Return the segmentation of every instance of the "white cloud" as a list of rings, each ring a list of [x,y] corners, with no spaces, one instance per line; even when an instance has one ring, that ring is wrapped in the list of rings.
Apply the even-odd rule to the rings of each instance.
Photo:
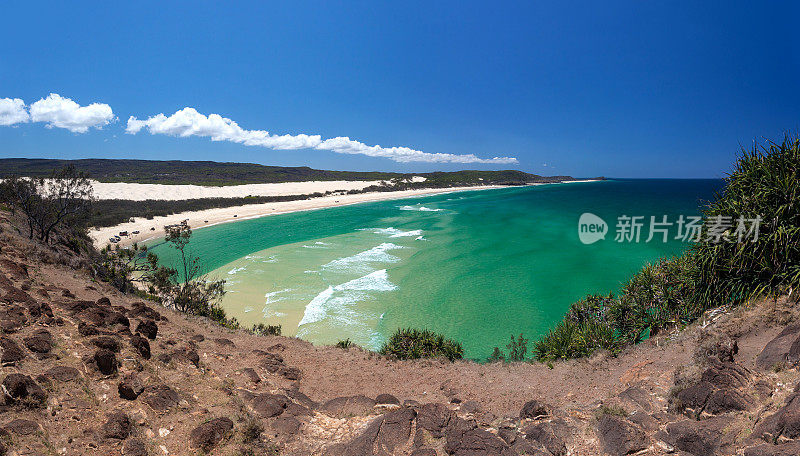
[[[64,98],[57,94],[52,93],[47,97],[34,102],[30,107],[30,115],[33,122],[46,122],[48,128],[58,127],[63,128],[75,133],[86,133],[90,127],[101,128],[115,119],[112,109],[108,104],[100,103],[93,103],[84,107],[68,98]]]
[[[15,98],[0,98],[0,126],[8,126],[29,121],[29,115],[26,109],[26,106],[22,99]]]
[[[208,137],[213,141],[228,141],[250,146],[260,146],[277,150],[311,149],[326,150],[344,154],[358,154],[373,157],[383,157],[399,162],[468,163],[492,163],[497,164],[517,163],[517,159],[510,157],[496,157],[488,159],[482,159],[472,154],[461,155],[438,153],[428,153],[405,147],[394,147],[370,146],[346,137],[338,137],[322,140],[321,135],[272,135],[264,130],[245,130],[232,120],[216,114],[204,115],[198,112],[193,108],[187,107],[168,117],[161,113],[144,120],[140,120],[132,116],[128,120],[126,132],[133,135],[145,128],[151,134],[160,134],[183,137],[193,136]]]

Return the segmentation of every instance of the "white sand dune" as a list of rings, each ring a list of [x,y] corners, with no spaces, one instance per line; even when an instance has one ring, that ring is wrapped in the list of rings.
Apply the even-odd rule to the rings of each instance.
[[[202,198],[225,198],[255,196],[273,196],[311,194],[315,192],[360,190],[373,185],[378,185],[382,181],[318,181],[254,184],[213,187],[209,186],[126,183],[107,183],[92,181],[94,193],[98,199],[152,200],[184,200]]]

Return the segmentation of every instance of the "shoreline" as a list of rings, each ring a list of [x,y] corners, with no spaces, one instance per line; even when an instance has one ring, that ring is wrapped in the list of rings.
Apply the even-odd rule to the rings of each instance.
[[[122,238],[116,245],[120,247],[128,247],[136,243],[144,242],[164,236],[163,226],[187,221],[193,230],[222,224],[274,215],[344,206],[363,203],[418,197],[464,191],[475,191],[505,188],[515,188],[520,186],[494,185],[473,186],[363,193],[347,195],[333,195],[289,201],[273,202],[182,212],[164,216],[158,216],[149,220],[143,217],[134,217],[134,221],[103,228],[90,227],[88,233],[94,245],[98,250],[110,244],[109,238],[126,230],[130,235]],[[533,183],[526,186],[535,186],[565,183],[594,182],[598,180],[578,180],[549,183]],[[137,229],[139,234],[131,235]]]
[[[111,244],[108,239],[122,231],[132,232],[139,229],[140,234],[123,237],[116,245],[124,247],[158,238],[164,236],[163,226],[171,224],[175,224],[187,219],[193,230],[222,224],[274,215],[344,206],[355,204],[432,195],[463,191],[474,191],[504,188],[513,188],[513,186],[490,185],[486,186],[477,186],[364,193],[348,195],[335,195],[299,200],[254,204],[176,213],[166,216],[158,216],[149,220],[143,217],[134,217],[134,222],[127,222],[113,226],[99,228],[91,227],[88,233],[97,250]]]

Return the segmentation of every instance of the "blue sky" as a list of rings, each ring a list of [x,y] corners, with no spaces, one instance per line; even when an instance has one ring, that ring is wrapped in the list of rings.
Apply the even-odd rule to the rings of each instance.
[[[85,158],[89,157],[237,161],[330,169],[420,171],[464,169],[518,169],[548,175],[635,177],[717,177],[728,171],[740,145],[800,128],[800,38],[795,30],[800,8],[789,2],[518,2],[260,2],[231,4],[220,2],[4,2],[0,42],[0,98],[21,99],[30,120],[0,127],[0,157]],[[182,138],[168,124],[170,116],[189,106],[201,117],[218,114],[237,123],[239,128],[215,141],[196,133]],[[397,151],[380,149],[388,158],[334,151],[359,149],[358,144],[404,147],[429,154],[451,154],[418,161],[395,161]],[[108,105],[115,120],[98,111],[64,111],[66,115],[84,115],[73,125],[46,108],[56,105],[61,109],[69,98],[82,107],[96,103]],[[309,135],[312,149],[276,149],[260,129],[275,135]],[[496,157],[515,157],[518,162],[452,163],[469,154],[486,161]],[[155,119],[130,135],[129,116],[144,121],[163,112],[167,123]],[[350,137],[351,143],[327,147],[326,138]],[[99,120],[98,126],[76,133],[86,118]],[[33,104],[52,93],[62,96],[57,102]],[[263,145],[242,145],[255,138]]]

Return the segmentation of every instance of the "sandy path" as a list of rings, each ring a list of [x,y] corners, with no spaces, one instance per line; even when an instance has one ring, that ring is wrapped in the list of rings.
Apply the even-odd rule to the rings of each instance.
[[[167,216],[160,216],[150,220],[137,216],[133,221],[110,227],[89,229],[89,234],[98,250],[109,243],[109,238],[126,230],[130,235],[122,238],[118,245],[125,246],[163,236],[163,226],[178,223],[184,220],[194,229],[240,220],[284,213],[333,207],[359,203],[414,197],[460,191],[484,190],[504,187],[502,186],[476,186],[471,187],[461,187],[366,193],[359,194],[328,196],[304,200],[266,203],[179,213]],[[140,231],[140,234],[130,234],[134,231]],[[127,199],[135,199],[132,194]]]

